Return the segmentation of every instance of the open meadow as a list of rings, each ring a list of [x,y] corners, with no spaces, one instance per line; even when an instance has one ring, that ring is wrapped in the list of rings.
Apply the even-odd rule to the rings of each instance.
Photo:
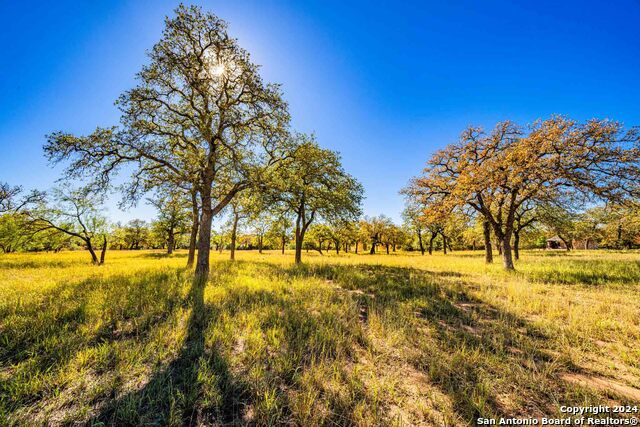
[[[590,251],[525,251],[515,273],[484,263],[482,251],[426,256],[410,253],[370,255],[304,253],[305,264],[293,265],[293,253],[238,251],[236,263],[228,261],[228,252],[212,253],[210,279],[204,288],[193,283],[193,273],[185,268],[186,252],[180,251],[170,256],[156,251],[112,251],[105,266],[89,265],[85,251],[68,252],[0,255],[0,425],[62,425],[74,422],[92,425],[366,425],[474,425],[476,417],[515,416],[562,416],[559,405],[640,404],[640,255],[636,252]]]
[[[0,2],[1,73],[0,98],[0,427],[41,426],[147,427],[266,426],[336,427],[528,425],[638,426],[640,411],[640,1],[600,2],[344,2],[171,0],[159,2],[125,0],[116,2]]]

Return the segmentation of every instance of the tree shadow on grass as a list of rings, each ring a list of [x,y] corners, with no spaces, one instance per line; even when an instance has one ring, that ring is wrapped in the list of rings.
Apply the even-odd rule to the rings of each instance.
[[[322,371],[322,375],[340,376],[341,385],[349,382],[342,370],[342,362],[354,343],[359,341],[361,332],[353,305],[346,304],[344,295],[325,292],[324,307],[315,301],[312,288],[288,288],[281,283],[271,286],[278,278],[263,275],[247,262],[217,262],[214,275],[227,268],[233,277],[230,286],[220,286],[215,277],[211,281],[217,285],[207,291],[207,300],[203,299],[203,288],[194,282],[191,298],[193,306],[187,327],[187,336],[178,354],[171,363],[158,369],[143,387],[129,392],[112,401],[90,422],[94,425],[246,425],[315,425],[313,421],[319,416],[329,425],[355,424],[356,406],[363,400],[374,401],[363,391],[353,390],[349,393],[337,393],[329,387],[324,395],[308,384],[322,367],[331,366],[331,371]],[[324,310],[310,314],[309,304]],[[301,405],[318,411],[302,410]]]
[[[139,257],[144,258],[160,259],[175,258],[180,259],[185,258],[185,260],[188,256],[188,253],[178,252],[180,253],[176,252],[169,254],[165,252],[160,253],[156,252],[146,252],[138,255]]]
[[[181,269],[176,271],[153,272],[141,272],[134,277],[121,275],[104,278],[93,278],[77,283],[64,283],[28,301],[18,300],[0,311],[0,324],[2,344],[0,348],[0,368],[4,375],[0,375],[0,425],[3,417],[15,420],[16,413],[27,406],[53,397],[52,392],[58,387],[65,387],[56,383],[59,371],[63,373],[62,378],[72,372],[67,368],[77,354],[86,350],[93,351],[91,368],[98,372],[109,372],[114,362],[112,343],[120,342],[143,343],[154,330],[169,319],[174,311],[182,305],[181,286],[181,275],[185,272]]]
[[[558,411],[553,402],[574,403],[586,402],[584,394],[569,393],[568,386],[555,375],[559,369],[577,369],[553,354],[553,339],[529,322],[471,294],[477,286],[470,278],[454,271],[434,272],[410,268],[375,265],[325,265],[280,266],[264,262],[216,262],[211,281],[216,283],[246,267],[247,283],[241,278],[231,286],[214,289],[220,298],[204,301],[205,284],[192,282],[187,303],[191,308],[186,324],[186,336],[173,361],[152,371],[149,381],[138,387],[129,386],[118,395],[112,395],[93,405],[97,410],[88,423],[94,425],[192,425],[295,422],[305,425],[311,418],[301,421],[300,396],[308,394],[310,414],[324,414],[323,422],[336,425],[355,424],[358,405],[365,403],[367,411],[377,411],[375,391],[353,384],[336,364],[358,360],[354,347],[372,345],[363,338],[359,323],[367,324],[374,313],[376,318],[407,330],[408,362],[451,400],[456,416],[470,423],[477,417],[551,414]],[[181,291],[164,293],[170,278],[158,276],[156,285],[141,286],[131,279],[118,278],[107,294],[114,302],[119,325],[105,326],[108,333],[91,334],[86,342],[111,342],[124,336],[114,327],[148,317],[144,331],[161,326],[160,312],[185,305]],[[50,318],[52,338],[60,343],[73,338],[76,329],[83,325],[94,283],[87,283],[71,292],[62,288],[51,294],[51,306],[67,298],[78,302]],[[52,348],[39,346],[39,338],[29,338],[10,351],[12,363],[18,363]],[[309,307],[308,301],[314,297],[312,288],[296,289],[285,286],[288,281],[313,277],[323,279],[328,287],[316,291],[326,294]],[[245,326],[242,319],[251,319],[258,345],[236,341]],[[66,359],[61,353],[59,361],[43,359],[42,368],[61,365]],[[307,376],[321,365],[329,366],[326,376]],[[247,408],[254,406],[256,419],[243,420]],[[272,394],[275,407],[264,408],[266,397]],[[331,395],[335,383],[349,391]],[[358,319],[358,306],[365,308],[365,315]],[[271,289],[270,284],[281,280],[285,282]],[[133,286],[121,286],[124,279]],[[588,395],[593,404],[600,402]],[[73,348],[82,348],[84,340]]]
[[[540,416],[559,415],[555,402],[574,403],[589,401],[594,404],[604,402],[601,397],[587,390],[577,390],[556,375],[563,370],[579,370],[571,361],[554,350],[556,345],[550,336],[530,322],[486,301],[475,298],[470,293],[479,286],[458,272],[434,272],[405,267],[393,267],[378,265],[306,265],[290,267],[277,267],[264,264],[262,268],[279,270],[276,274],[292,277],[313,276],[323,278],[331,285],[350,291],[352,296],[366,306],[366,313],[377,313],[377,318],[402,319],[399,324],[410,321],[409,346],[419,350],[409,356],[410,363],[451,399],[453,409],[460,419],[473,424],[478,417]]]
[[[184,272],[180,269],[173,272],[144,272],[136,276],[118,275],[103,279],[91,278],[78,283],[64,283],[45,293],[37,301],[24,303],[18,300],[16,305],[0,310],[0,322],[3,326],[3,345],[0,349],[0,363],[15,364],[28,360],[31,365],[37,357],[39,361],[36,365],[49,370],[74,354],[68,350],[75,350],[109,341],[127,338],[132,335],[143,337],[182,304],[179,277]],[[98,319],[90,319],[90,315],[101,316],[101,327],[82,334],[78,332],[86,323]],[[99,303],[92,300],[97,292],[104,300],[99,313],[89,313],[89,305]]]
[[[205,304],[204,293],[206,285],[203,281],[194,279],[189,294],[189,302],[191,310],[187,323],[187,334],[177,356],[169,364],[153,373],[150,380],[140,389],[130,391],[106,403],[102,411],[90,420],[89,425],[129,426],[150,425],[177,425],[190,426],[232,422],[240,417],[240,411],[244,406],[241,401],[247,395],[245,383],[232,376],[227,361],[216,348],[205,347],[205,332],[210,322],[217,321],[218,311],[211,305]],[[203,382],[209,387],[203,392]]]

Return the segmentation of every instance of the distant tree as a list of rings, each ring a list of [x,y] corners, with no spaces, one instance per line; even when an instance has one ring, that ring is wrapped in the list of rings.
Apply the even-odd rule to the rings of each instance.
[[[230,203],[228,207],[230,214],[229,222],[227,226],[230,230],[230,259],[235,261],[235,254],[237,243],[238,230],[241,225],[240,221],[249,217],[246,204],[245,197],[239,196],[241,197],[235,197]]]
[[[340,219],[346,221],[355,220],[360,214],[360,207],[363,191],[362,186],[350,175],[344,171],[339,155],[335,152],[320,148],[313,137],[302,135],[296,135],[296,147],[291,157],[282,163],[272,178],[271,190],[272,198],[285,206],[295,217],[295,262],[300,263],[302,259],[302,250],[305,234],[310,225],[316,220],[323,219],[330,222]]]
[[[324,223],[317,223],[310,226],[307,232],[307,238],[310,243],[310,247],[323,254],[324,244],[326,242],[331,242],[331,231],[328,225]]]
[[[230,231],[230,256],[232,260],[235,259],[235,255],[237,236],[239,228],[244,225],[253,230],[260,253],[262,253],[265,235],[269,227],[271,213],[266,198],[262,193],[263,188],[255,186],[246,190],[234,198],[229,205],[230,217],[227,226]]]
[[[74,237],[64,233],[61,233],[54,229],[50,229],[34,234],[29,235],[28,239],[23,243],[23,250],[30,251],[35,251],[58,252],[64,249],[73,249],[77,248],[79,242]]]
[[[391,219],[383,215],[375,217],[365,217],[361,224],[362,229],[361,232],[369,241],[370,245],[370,254],[375,254],[377,245],[383,244],[385,238],[385,234],[392,225]]]
[[[390,252],[390,247],[395,253],[396,249],[396,246],[402,242],[405,238],[401,228],[396,225],[389,219],[385,224],[384,228],[380,236],[380,241],[385,247],[386,253],[389,254]]]
[[[443,250],[446,254],[446,241],[444,225],[445,221],[438,215],[431,212],[424,213],[424,218],[423,220],[426,228],[429,234],[428,253],[432,255],[434,248],[434,243],[440,234],[443,238]]]
[[[110,240],[109,244],[111,249],[123,250],[126,246],[125,237],[126,232],[124,227],[121,222],[116,222],[118,223],[113,224],[110,231]]]
[[[624,205],[610,204],[604,211],[604,223],[602,227],[602,244],[607,247],[621,249],[625,248],[629,249],[640,246],[640,208],[636,205]]]
[[[462,232],[462,238],[465,246],[475,251],[480,247],[481,247],[481,243],[484,244],[483,227],[482,221],[478,221],[478,217],[473,215],[472,215],[467,218],[467,225]]]
[[[107,236],[108,224],[106,218],[100,214],[102,198],[83,188],[64,191],[56,188],[53,193],[54,205],[46,205],[46,199],[42,199],[28,209],[25,214],[29,219],[29,227],[35,233],[54,231],[65,234],[81,241],[89,252],[91,256],[93,264],[100,265],[104,264],[108,241]],[[96,249],[100,243],[102,247],[99,259],[96,253]]]
[[[330,225],[331,231],[331,235],[337,255],[342,247],[344,252],[349,252],[351,245],[357,241],[358,237],[357,223],[353,221],[339,221]]]
[[[143,248],[148,243],[149,231],[148,225],[144,220],[138,219],[133,219],[126,224],[124,228],[124,241],[127,248],[131,250],[138,250]]]
[[[226,245],[227,239],[230,234],[228,229],[224,224],[220,230],[212,230],[212,236],[211,243],[217,252],[222,253]]]
[[[4,182],[0,182],[0,250],[5,253],[13,252],[25,248],[29,246],[28,242],[34,239],[33,233],[29,229],[27,219],[23,210],[26,206],[37,203],[42,201],[44,197],[43,193],[35,191],[23,196],[23,189],[19,186],[12,186]]]
[[[468,216],[464,215],[460,210],[455,210],[444,220],[441,235],[443,239],[443,246],[446,246],[444,252],[447,253],[447,250],[453,252],[453,247],[460,247],[464,245],[464,241],[463,230],[469,227]]]
[[[175,248],[177,238],[186,232],[189,222],[189,200],[185,200],[185,195],[174,189],[168,188],[163,192],[158,194],[153,198],[149,200],[154,207],[158,210],[158,216],[154,224],[156,228],[162,231],[162,235],[166,243],[167,253],[172,254]]]
[[[423,237],[423,233],[429,233],[428,250],[429,255],[433,254],[434,245],[438,237],[441,237],[443,253],[446,254],[448,250],[452,250],[452,240],[463,241],[463,230],[468,228],[468,221],[469,215],[465,214],[463,210],[458,207],[452,208],[445,207],[432,201],[423,200],[415,196],[411,187],[408,187],[400,191],[406,196],[406,206],[404,214],[405,222],[410,230],[416,230],[416,227],[420,226],[419,244],[423,244],[421,251],[424,251]]]
[[[422,209],[412,200],[408,198],[402,214],[405,226],[408,231],[414,233],[417,239],[419,250],[423,256],[425,253],[425,248],[423,240],[423,234],[426,228],[425,220],[423,216]]]
[[[11,253],[25,248],[29,239],[33,237],[33,233],[28,230],[28,222],[22,213],[4,213],[0,215],[0,250],[4,253]]]
[[[293,223],[288,212],[278,209],[271,217],[267,237],[277,243],[275,246],[280,248],[282,254],[284,254],[287,243],[291,240],[292,228]]]
[[[400,226],[394,224],[391,234],[390,239],[391,247],[393,252],[396,252],[397,248],[403,246],[408,241],[409,237],[406,232],[404,228]]]
[[[590,249],[594,243],[600,242],[604,237],[604,227],[608,218],[606,209],[603,207],[593,207],[581,213],[577,218],[575,222],[576,236],[582,243],[582,246],[575,249]]]
[[[262,253],[264,248],[265,237],[269,229],[271,221],[270,217],[268,212],[259,213],[254,215],[250,222],[252,231],[253,231],[256,241],[259,253]]]
[[[359,251],[359,243],[363,244],[362,245],[362,251],[365,252],[368,250],[367,244],[370,240],[369,230],[368,223],[368,218],[366,217],[360,219],[355,226],[356,226],[356,232],[355,251],[356,255]]]

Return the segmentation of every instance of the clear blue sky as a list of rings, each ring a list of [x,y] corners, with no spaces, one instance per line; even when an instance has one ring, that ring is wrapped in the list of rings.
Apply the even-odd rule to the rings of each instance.
[[[242,1],[220,0],[198,3],[230,22],[230,31],[263,67],[265,80],[281,83],[294,120],[294,127],[304,132],[315,131],[322,145],[341,151],[345,166],[366,188],[365,214],[385,213],[399,221],[403,200],[397,193],[409,178],[420,171],[431,152],[455,140],[468,123],[486,126],[507,118],[524,123],[558,112],[582,120],[594,117],[605,117],[640,126],[640,3],[636,0],[592,1],[388,1]],[[119,118],[113,102],[120,93],[133,85],[133,76],[146,60],[145,53],[160,37],[164,16],[171,13],[178,2],[144,1],[60,1],[54,2],[2,1],[0,11],[0,180],[33,188],[51,188],[59,172],[50,168],[41,154],[44,135],[56,130],[87,133],[99,125],[114,125]],[[120,213],[112,201],[109,208],[111,218],[124,221],[137,216],[150,220],[153,212],[146,206]]]

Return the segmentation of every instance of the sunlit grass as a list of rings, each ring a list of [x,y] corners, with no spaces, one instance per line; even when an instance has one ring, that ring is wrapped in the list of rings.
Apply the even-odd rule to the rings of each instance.
[[[514,273],[503,272],[499,264],[486,266],[479,251],[421,257],[417,254],[365,255],[304,253],[305,265],[293,266],[293,254],[237,252],[237,263],[228,262],[228,253],[212,254],[212,275],[203,290],[192,283],[192,273],[184,268],[186,253],[169,256],[148,251],[110,252],[105,266],[91,267],[85,253],[17,254],[0,256],[0,425],[87,423],[97,425],[271,424],[320,425],[444,425],[473,423],[475,417],[501,415],[559,415],[559,404],[634,403],[640,384],[640,254],[632,252],[525,252]],[[611,388],[589,383],[591,377],[611,382]],[[198,311],[193,308],[199,297],[205,303]]]

